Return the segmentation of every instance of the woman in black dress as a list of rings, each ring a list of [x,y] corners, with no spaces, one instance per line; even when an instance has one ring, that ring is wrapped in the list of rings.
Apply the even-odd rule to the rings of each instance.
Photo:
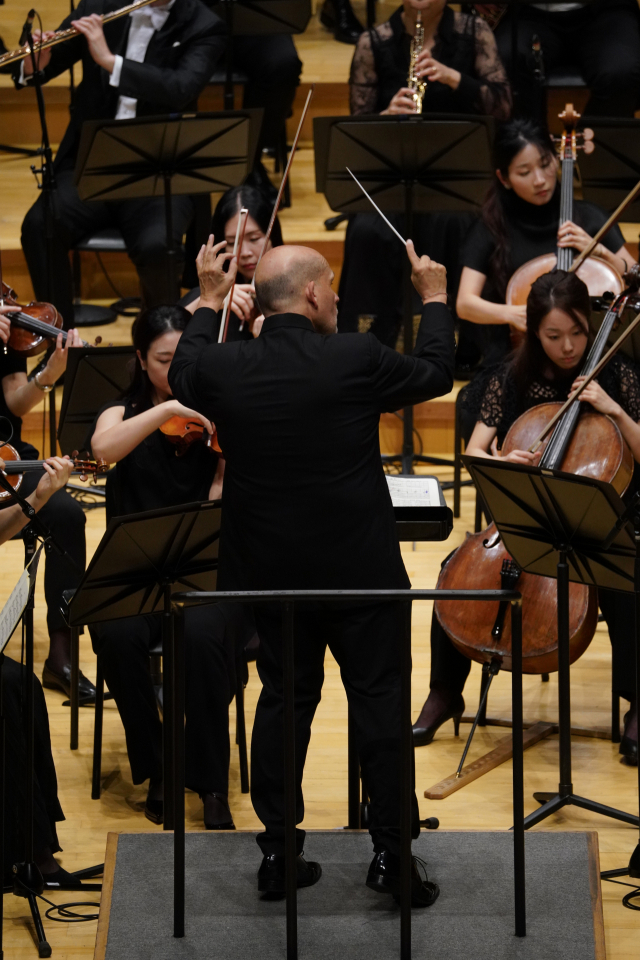
[[[526,339],[513,357],[476,378],[466,392],[466,405],[476,424],[466,449],[469,456],[500,457],[499,448],[513,422],[525,411],[538,404],[566,400],[570,392],[582,382],[579,373],[591,338],[588,324],[591,308],[590,298],[585,284],[573,273],[555,271],[541,277],[533,284],[526,307]],[[430,694],[414,727],[414,743],[422,746],[431,742],[438,728],[452,717],[458,723],[464,709],[462,693],[471,662],[454,647],[434,614],[432,620]],[[637,764],[637,708],[635,694],[634,600],[632,594],[598,590],[599,605],[608,626],[612,647],[613,692],[631,702],[619,751],[628,763]],[[636,365],[618,352],[582,394],[581,401],[614,420],[635,458],[636,470],[627,496],[638,487],[640,454],[640,378]],[[536,464],[541,454],[516,449],[505,458],[512,462]]]
[[[261,323],[254,329],[254,323],[260,313],[256,305],[254,288],[252,284],[254,274],[264,243],[273,207],[260,191],[250,186],[242,185],[226,192],[220,199],[213,214],[210,233],[216,237],[225,238],[228,252],[233,250],[240,212],[243,207],[249,210],[242,247],[237,254],[238,273],[233,295],[233,302],[227,330],[227,340],[250,339],[259,332]],[[200,294],[199,287],[195,287],[179,301],[192,315],[199,306]],[[273,247],[283,245],[280,222],[276,217],[265,253]]]
[[[60,609],[63,590],[77,588],[85,569],[85,516],[81,505],[61,487],[44,507],[42,518],[58,542],[65,547],[66,558],[52,553],[45,558],[44,587],[47,609],[47,627],[49,635],[49,652],[44,664],[42,680],[45,687],[60,689],[69,697],[71,672],[70,659],[70,629],[64,620]],[[53,387],[66,368],[69,347],[82,345],[77,330],[69,330],[65,346],[60,335],[44,364],[33,376],[27,376],[27,359],[5,345],[11,333],[10,316],[17,308],[0,304],[0,437],[15,447],[21,459],[38,460],[38,450],[21,438],[22,418],[38,404]],[[95,687],[80,673],[80,697],[85,703],[94,701]],[[24,494],[34,492],[38,474],[28,473],[24,477],[21,489]]]
[[[560,226],[560,188],[557,181],[558,163],[549,137],[530,120],[512,120],[497,131],[494,149],[495,180],[489,191],[479,220],[474,224],[465,241],[461,255],[462,270],[456,305],[458,316],[482,327],[485,366],[498,361],[510,351],[510,328],[525,330],[526,307],[506,305],[505,298],[507,283],[516,269],[533,258],[556,251],[557,246],[582,251],[607,219],[606,213],[594,204],[574,200],[574,222],[568,221]],[[636,261],[626,247],[620,228],[614,226],[604,236],[594,252],[607,261],[621,274]]]
[[[137,356],[131,387],[123,398],[106,406],[98,417],[91,442],[94,455],[117,465],[107,482],[107,518],[220,497],[222,488],[222,460],[203,443],[193,443],[182,456],[176,456],[176,448],[158,428],[174,414],[199,421],[209,433],[213,429],[208,420],[172,398],[166,375],[182,332],[190,319],[190,314],[180,306],[165,306],[146,311],[134,324],[133,339]],[[233,604],[189,608],[186,615],[186,785],[203,798],[205,826],[210,829],[234,829],[228,802],[229,731],[229,704],[235,692],[235,650],[246,642],[243,612]],[[145,815],[156,824],[163,821],[162,732],[149,666],[149,652],[161,639],[160,616],[152,615],[117,620],[92,627],[93,647],[103,666],[106,682],[115,699],[124,726],[133,781],[136,785],[150,779]]]
[[[509,116],[511,101],[508,81],[491,31],[483,20],[468,14],[453,12],[444,0],[405,0],[388,21],[363,34],[358,41],[351,66],[350,85],[351,114],[412,114],[416,109],[407,85],[410,49],[418,12],[422,15],[424,30],[423,51],[417,62],[417,72],[428,82],[423,102],[423,113],[483,114],[505,119]],[[345,255],[339,290],[339,332],[356,332],[360,316],[374,317],[370,329],[384,344],[395,345],[402,309],[401,281],[404,252],[402,246],[376,213],[359,213],[350,218],[345,243]],[[470,224],[470,215],[433,214],[416,216],[412,233],[418,252],[423,252],[447,266],[449,291],[456,289],[460,244]],[[389,217],[402,234],[405,229],[403,215],[395,214]]]

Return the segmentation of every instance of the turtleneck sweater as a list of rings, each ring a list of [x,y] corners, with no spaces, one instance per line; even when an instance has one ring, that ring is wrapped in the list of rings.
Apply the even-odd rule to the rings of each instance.
[[[556,189],[551,199],[541,207],[520,199],[513,191],[500,187],[498,195],[504,216],[509,254],[509,277],[519,267],[533,258],[556,251],[559,216],[560,188]],[[470,230],[463,246],[461,264],[483,274],[488,278],[482,293],[483,298],[495,302],[504,302],[504,290],[498,289],[494,281],[491,260],[496,247],[496,237],[483,219],[479,219]],[[606,221],[607,215],[599,206],[583,201],[574,201],[573,220],[592,237]],[[624,238],[618,226],[613,226],[600,241],[615,254],[624,244]]]

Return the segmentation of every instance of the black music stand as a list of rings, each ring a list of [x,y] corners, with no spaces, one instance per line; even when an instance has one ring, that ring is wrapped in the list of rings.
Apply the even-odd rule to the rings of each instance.
[[[608,211],[612,211],[618,206],[640,179],[640,163],[637,146],[640,135],[640,119],[615,119],[596,117],[586,117],[583,125],[593,129],[595,149],[591,154],[581,154],[578,165],[584,200],[597,204]],[[636,198],[626,209],[621,218],[626,222],[640,222],[640,198]]]
[[[183,675],[174,678],[174,663],[182,664],[181,657],[174,658],[174,642],[171,615],[171,590],[176,586],[183,590],[215,590],[217,574],[218,550],[221,510],[219,501],[205,501],[112,519],[78,587],[69,599],[65,613],[70,628],[144,614],[163,613],[162,631],[164,670],[163,727],[164,797],[164,829],[173,829],[174,793],[174,750],[173,717],[184,713]],[[177,816],[175,828],[184,831],[184,817]]]
[[[227,41],[225,60],[224,109],[230,111],[234,109],[233,51],[233,36],[263,36],[281,34],[289,35],[304,33],[312,13],[310,0],[204,0],[207,6],[225,20],[227,28]]]
[[[558,639],[558,709],[560,781],[557,794],[537,793],[533,796],[542,806],[524,819],[525,828],[533,826],[566,805],[574,805],[636,826],[640,825],[639,817],[574,794],[571,776],[571,725],[569,627],[569,581],[627,592],[634,591],[637,562],[634,526],[626,520],[625,507],[612,486],[599,480],[558,471],[525,466],[494,459],[463,456],[463,460],[490,512],[506,548],[522,571],[557,579]],[[636,624],[636,642],[640,650],[640,626]]]
[[[105,201],[149,197],[164,197],[169,282],[173,290],[176,282],[176,252],[173,240],[171,195],[188,195],[221,191],[240,185],[253,167],[263,110],[249,109],[234,112],[160,116],[129,120],[87,121],[83,125],[75,172],[75,181],[80,199]]]
[[[62,454],[70,454],[74,451],[88,451],[87,440],[92,425],[100,409],[107,403],[120,397],[129,386],[131,377],[131,366],[136,354],[133,346],[108,346],[99,348],[89,347],[74,347],[69,350],[57,436]]]
[[[479,211],[493,174],[491,152],[494,118],[441,114],[398,116],[319,117],[314,119],[316,191],[324,194],[331,208],[342,213],[372,212],[371,205],[347,171],[348,166],[385,213],[405,213],[405,239],[412,238],[414,213]],[[413,408],[404,408],[402,454],[382,458],[386,462],[401,462],[403,475],[413,473],[414,462],[451,465],[451,461],[415,454],[413,450]],[[405,356],[413,351],[413,288],[411,283],[409,260],[405,257],[403,279],[403,339]]]

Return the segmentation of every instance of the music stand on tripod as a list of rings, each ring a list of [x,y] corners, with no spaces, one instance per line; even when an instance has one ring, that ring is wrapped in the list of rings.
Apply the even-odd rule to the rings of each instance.
[[[479,211],[492,176],[491,146],[493,138],[493,118],[440,114],[391,116],[322,117],[314,118],[314,133],[316,176],[316,192],[323,192],[332,210],[348,214],[371,211],[371,205],[347,171],[348,166],[385,213],[404,213],[404,237],[412,239],[414,214],[418,213]],[[400,462],[403,474],[413,473],[414,462],[451,465],[451,461],[415,454],[413,448],[413,407],[406,407],[403,416],[403,446],[401,454],[382,458],[386,462]],[[403,348],[406,356],[413,351],[413,288],[411,283],[409,261],[405,255],[403,275]]]
[[[161,116],[130,120],[87,121],[83,125],[75,172],[75,181],[80,199],[105,201],[164,196],[168,283],[172,291],[176,286],[176,249],[173,241],[172,196],[225,191],[242,183],[253,166],[263,110],[249,109],[235,112]]]
[[[174,657],[171,605],[172,588],[191,590],[216,590],[220,519],[220,501],[207,501],[112,518],[78,588],[67,599],[65,614],[69,626],[73,628],[132,616],[162,613],[163,671],[164,696],[163,702],[164,830],[174,829],[174,809],[176,832],[182,831],[182,843],[184,848],[184,791],[174,793],[174,783],[184,783],[184,770],[174,773],[174,716],[184,715],[184,676],[174,676],[174,664],[181,665],[183,659]]]
[[[564,806],[572,805],[634,825],[640,826],[639,817],[577,795],[573,791],[571,768],[571,740],[569,590],[570,581],[626,592],[634,591],[637,558],[636,541],[632,523],[619,521],[626,514],[624,505],[612,485],[592,478],[492,459],[463,456],[463,460],[488,508],[506,548],[521,570],[557,579],[559,778],[557,794],[535,793],[534,798],[543,805],[524,819],[525,828],[535,825]],[[636,649],[640,655],[640,623],[636,623]]]

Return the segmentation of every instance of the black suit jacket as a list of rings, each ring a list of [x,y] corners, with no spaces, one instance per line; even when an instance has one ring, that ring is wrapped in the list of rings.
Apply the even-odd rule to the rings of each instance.
[[[70,68],[75,62],[82,61],[83,78],[76,91],[69,124],[56,156],[56,164],[76,155],[82,124],[88,120],[115,118],[119,95],[137,98],[137,116],[142,116],[195,111],[199,94],[207,83],[224,51],[226,27],[223,21],[198,0],[176,0],[162,29],[153,34],[143,64],[124,59],[119,87],[109,85],[109,74],[95,63],[82,35],[53,47],[51,60],[44,72],[45,82]],[[71,21],[95,13],[101,14],[115,11],[125,5],[126,0],[80,0],[76,10],[61,23],[59,30],[71,26]],[[112,53],[125,56],[131,17],[125,16],[104,25],[105,37]]]
[[[402,588],[409,585],[399,546],[393,510],[380,458],[378,431],[380,413],[440,396],[452,389],[454,362],[453,319],[444,304],[429,304],[424,309],[414,356],[403,357],[369,334],[319,335],[307,318],[292,313],[268,317],[257,340],[215,344],[217,317],[210,309],[198,309],[182,336],[168,374],[174,397],[215,422],[226,461],[218,585],[222,589]]]

